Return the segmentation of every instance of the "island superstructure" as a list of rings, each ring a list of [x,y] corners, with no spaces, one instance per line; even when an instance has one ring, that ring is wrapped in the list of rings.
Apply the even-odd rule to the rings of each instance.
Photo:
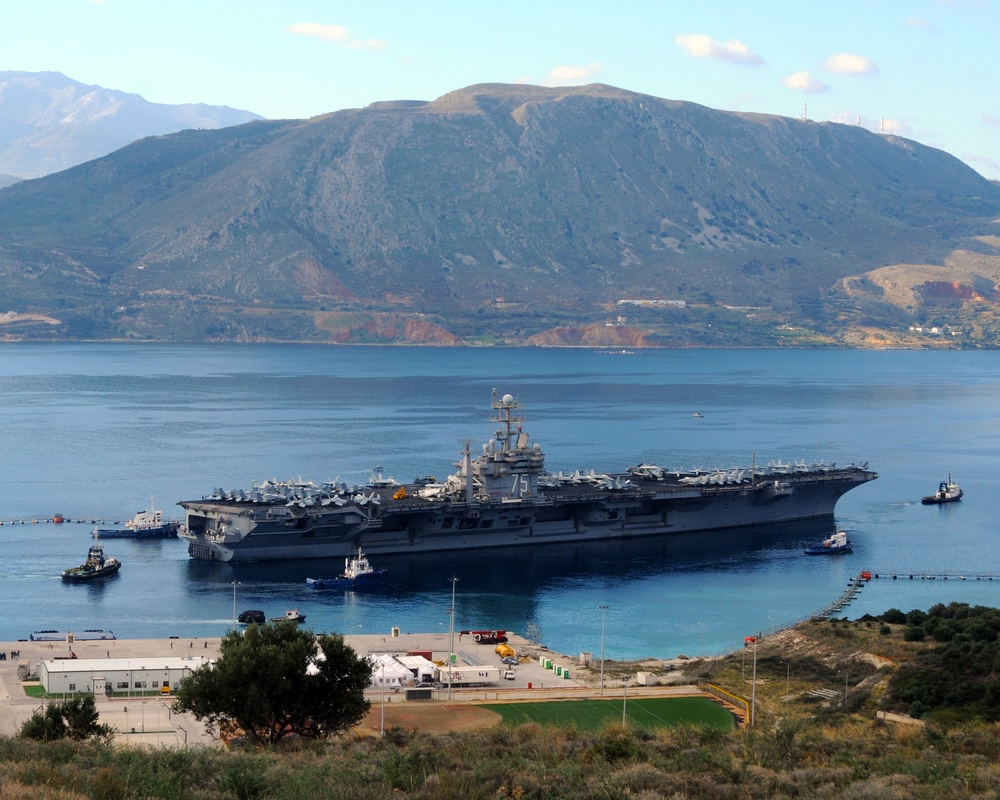
[[[423,478],[406,485],[384,478],[379,468],[365,485],[349,487],[339,482],[255,482],[250,490],[216,491],[201,500],[180,502],[187,515],[180,535],[187,540],[190,557],[212,561],[258,561],[306,558],[345,558],[362,547],[370,554],[412,553],[597,540],[759,526],[791,521],[832,517],[839,497],[878,476],[865,465],[785,464],[695,472],[672,471],[653,464],[640,464],[618,473],[577,472],[552,474],[545,470],[543,449],[523,430],[519,404],[509,393],[499,397],[494,389],[492,403],[497,431],[474,458],[468,442],[454,473],[442,482]]]

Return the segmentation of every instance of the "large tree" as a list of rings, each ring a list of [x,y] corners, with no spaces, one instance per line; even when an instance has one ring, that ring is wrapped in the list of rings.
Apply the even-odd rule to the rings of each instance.
[[[239,728],[255,745],[275,744],[288,734],[319,738],[342,732],[362,720],[370,706],[363,693],[371,678],[371,666],[367,659],[359,657],[338,634],[316,636],[289,620],[260,626],[252,624],[243,631],[232,631],[222,640],[219,658],[212,664],[201,667],[180,682],[174,705],[176,711],[189,711],[215,728]]]
[[[36,712],[24,722],[19,732],[22,737],[32,739],[50,741],[65,738],[80,740],[91,738],[109,738],[112,733],[111,727],[98,722],[99,717],[94,696],[89,693],[60,702],[48,704],[43,712]]]

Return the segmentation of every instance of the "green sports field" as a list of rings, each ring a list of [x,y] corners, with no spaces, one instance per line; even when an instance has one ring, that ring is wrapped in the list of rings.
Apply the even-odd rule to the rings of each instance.
[[[598,730],[609,723],[622,723],[623,703],[621,699],[592,699],[547,702],[490,704],[481,706],[500,714],[504,724],[514,726],[531,722],[546,726],[565,727],[574,726],[581,730]],[[625,703],[626,725],[653,728],[698,724],[729,730],[735,728],[735,719],[728,710],[704,697],[677,697],[673,698],[644,698],[628,699]]]

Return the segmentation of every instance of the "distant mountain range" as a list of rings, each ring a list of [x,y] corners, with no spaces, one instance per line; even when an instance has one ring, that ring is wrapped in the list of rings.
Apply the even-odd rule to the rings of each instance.
[[[168,105],[148,102],[138,95],[80,83],[56,72],[0,71],[0,187],[14,179],[40,177],[110,153],[140,138],[192,128],[219,128],[261,119],[257,114],[225,107],[200,104]]]
[[[978,324],[995,314],[1000,293],[1000,188],[943,151],[847,125],[715,110],[600,85],[560,88],[491,84],[467,87],[432,101],[384,102],[301,121],[261,121],[215,130],[190,130],[141,140],[64,172],[0,189],[0,294],[17,314],[0,320],[0,336],[34,338],[534,344],[621,347],[656,345],[832,345],[879,346],[992,345],[1000,326]]]

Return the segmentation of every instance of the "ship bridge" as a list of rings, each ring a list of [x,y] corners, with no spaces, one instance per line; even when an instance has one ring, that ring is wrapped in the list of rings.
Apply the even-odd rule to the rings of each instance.
[[[529,434],[523,430],[523,418],[519,412],[520,406],[512,395],[506,394],[499,398],[494,388],[492,402],[494,414],[493,421],[500,424],[493,437],[483,445],[481,454],[473,460],[467,446],[464,462],[458,466],[465,476],[472,476],[473,486],[467,485],[467,493],[474,495],[483,496],[492,500],[512,500],[532,498],[538,495],[538,477],[544,473],[544,454],[539,443],[531,443]]]

